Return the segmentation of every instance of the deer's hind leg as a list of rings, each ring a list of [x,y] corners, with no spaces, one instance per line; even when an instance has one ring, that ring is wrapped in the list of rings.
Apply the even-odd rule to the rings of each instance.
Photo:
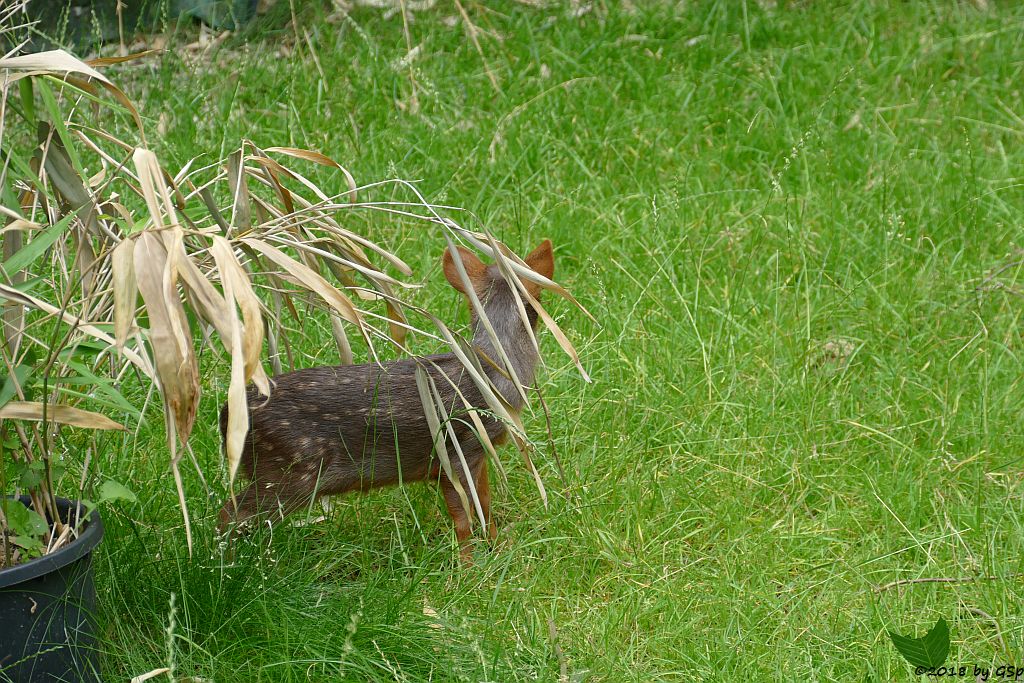
[[[232,501],[230,497],[224,504],[219,515],[218,531],[222,534],[230,530],[235,535],[251,530],[255,524],[273,524],[290,514],[308,505],[319,495],[315,485],[307,486],[302,485],[296,486],[294,482],[261,482],[253,481]]]

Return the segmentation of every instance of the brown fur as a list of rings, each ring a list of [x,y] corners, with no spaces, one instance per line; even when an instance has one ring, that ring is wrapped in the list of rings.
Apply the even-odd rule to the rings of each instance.
[[[251,519],[274,520],[306,505],[319,496],[372,489],[412,481],[437,480],[454,523],[464,562],[470,559],[471,522],[453,484],[441,470],[414,377],[419,364],[431,375],[447,409],[479,498],[490,538],[496,538],[496,528],[490,517],[490,497],[485,451],[465,420],[457,419],[466,410],[445,375],[452,380],[474,408],[487,410],[482,394],[452,353],[385,363],[310,368],[274,377],[270,398],[261,397],[252,386],[248,392],[250,423],[240,467],[251,483],[237,498],[237,510],[229,499],[220,513],[220,528],[237,527]],[[487,266],[470,252],[459,247],[459,255],[471,283],[521,383],[532,385],[537,357],[518,312],[513,293],[494,265]],[[486,358],[500,365],[499,356],[480,322],[473,315],[474,347],[486,356],[480,363],[513,411],[523,403],[511,381]],[[546,240],[525,259],[530,268],[550,279],[554,268],[551,242]],[[456,290],[467,293],[450,253],[446,250],[443,261],[445,277]],[[507,436],[504,424],[484,414],[480,416],[493,443],[501,443]],[[468,496],[469,482],[454,449],[449,443],[452,466]],[[228,426],[226,405],[219,416],[222,436]],[[524,280],[532,296],[539,297],[540,288]],[[537,315],[527,304],[529,322],[536,328]]]

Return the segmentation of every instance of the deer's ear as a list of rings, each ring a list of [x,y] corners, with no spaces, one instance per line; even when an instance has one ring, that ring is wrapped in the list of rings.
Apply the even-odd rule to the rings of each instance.
[[[473,253],[462,247],[457,247],[462,264],[470,281],[476,292],[482,292],[485,283],[486,265]],[[443,258],[443,268],[445,276],[451,286],[463,294],[467,294],[464,284],[453,258],[450,249],[446,249]]]
[[[524,259],[526,264],[534,271],[548,279],[552,279],[554,270],[554,262],[553,257],[552,244],[549,239],[546,239]]]

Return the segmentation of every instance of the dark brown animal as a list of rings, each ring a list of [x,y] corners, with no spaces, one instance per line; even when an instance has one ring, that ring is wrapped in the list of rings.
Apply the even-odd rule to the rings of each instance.
[[[276,376],[270,398],[262,397],[250,386],[247,396],[250,420],[240,467],[251,483],[235,500],[226,502],[220,514],[220,529],[235,528],[252,519],[273,520],[309,504],[317,497],[423,480],[438,481],[453,521],[463,561],[470,561],[471,520],[452,482],[440,467],[415,379],[416,365],[421,365],[432,377],[448,411],[482,509],[489,537],[494,540],[497,530],[490,516],[490,494],[485,450],[464,415],[466,409],[443,372],[473,407],[487,411],[483,395],[453,353],[385,363],[311,368]],[[477,296],[521,383],[532,386],[538,358],[516,305],[515,296],[495,265],[486,265],[468,250],[458,248],[461,260]],[[513,412],[522,409],[522,399],[501,366],[500,356],[480,321],[472,315],[473,346],[480,355],[482,368]],[[551,242],[546,240],[524,260],[536,272],[550,279],[554,268]],[[482,412],[480,417],[493,444],[507,439],[506,425]],[[448,250],[443,257],[444,276],[457,291],[467,294]],[[453,470],[468,498],[470,482],[452,444],[447,447]],[[222,437],[227,431],[227,406],[219,415]],[[525,305],[530,324],[536,328],[537,312]],[[541,289],[527,280],[522,281],[536,299]]]

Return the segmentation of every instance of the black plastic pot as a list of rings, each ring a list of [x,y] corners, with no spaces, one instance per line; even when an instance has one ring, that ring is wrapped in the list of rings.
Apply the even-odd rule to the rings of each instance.
[[[91,553],[103,537],[103,527],[98,513],[94,511],[79,538],[56,552],[0,571],[0,681],[31,682],[65,681],[77,682],[100,682],[98,655],[96,648],[94,615],[96,598],[92,570]],[[75,502],[57,498],[58,511],[65,523],[75,512]],[[21,502],[27,505],[29,500],[23,496]]]

